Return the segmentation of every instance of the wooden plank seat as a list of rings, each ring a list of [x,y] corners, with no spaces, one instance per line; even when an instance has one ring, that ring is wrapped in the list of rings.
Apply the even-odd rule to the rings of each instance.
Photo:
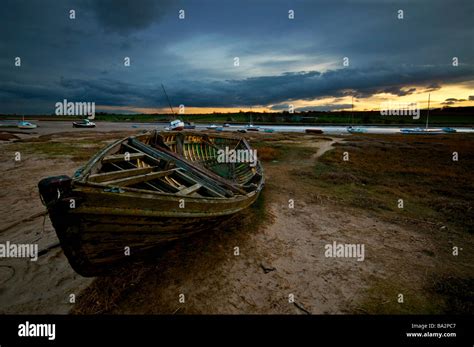
[[[172,169],[170,170],[153,172],[127,177],[101,182],[106,185],[117,186],[128,186],[136,184],[154,180],[169,175],[177,169]]]

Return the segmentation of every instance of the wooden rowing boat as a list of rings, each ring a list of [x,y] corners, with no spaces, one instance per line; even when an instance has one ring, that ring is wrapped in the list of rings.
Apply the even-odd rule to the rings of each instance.
[[[155,131],[116,141],[100,151],[83,167],[77,171],[73,178],[62,176],[45,178],[39,182],[40,193],[67,258],[75,271],[84,276],[96,276],[114,265],[126,261],[129,256],[145,253],[158,245],[216,227],[233,215],[251,205],[257,198],[264,185],[263,169],[259,161],[253,166],[250,162],[224,163],[218,160],[218,152],[225,149],[252,150],[245,139],[226,137],[221,135],[209,136],[200,133],[184,132],[170,132],[160,133]]]

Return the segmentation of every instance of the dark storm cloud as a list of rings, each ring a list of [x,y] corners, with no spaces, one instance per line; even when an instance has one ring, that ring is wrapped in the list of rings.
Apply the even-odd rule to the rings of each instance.
[[[448,67],[426,67],[422,68],[411,66],[413,67],[373,69],[348,69],[330,70],[323,73],[316,71],[293,73],[287,73],[277,76],[254,77],[240,80],[230,80],[213,82],[197,81],[187,81],[173,87],[172,95],[176,102],[191,106],[208,106],[215,105],[222,106],[267,105],[276,104],[290,100],[309,100],[326,97],[339,97],[347,95],[352,95],[356,97],[367,97],[381,93],[388,93],[396,96],[412,94],[416,89],[410,86],[418,85],[428,87],[441,80],[445,83],[452,83],[466,79],[474,79],[474,67],[468,67],[460,68],[454,71]],[[205,95],[198,94],[201,89],[207,90]]]
[[[445,99],[445,101],[440,104],[447,105],[454,105],[454,104],[462,102],[467,101],[466,99],[449,98]]]
[[[351,108],[352,104],[333,104],[335,105],[331,105],[311,106],[299,107],[294,110],[298,111],[335,111],[340,110],[347,109]]]
[[[190,106],[271,106],[299,99],[310,100],[317,98],[351,95],[362,98],[378,93],[400,96],[438,90],[447,83],[473,82],[474,45],[467,44],[474,41],[474,2],[466,0],[377,1],[373,0],[333,1],[220,1],[212,0],[172,2],[147,0],[133,1],[88,0],[38,1],[7,0],[3,2],[0,14],[0,112],[50,112],[52,104],[63,98],[96,101],[97,105],[155,107],[167,106],[159,84],[164,82],[174,104]],[[231,61],[236,56],[241,57],[242,68],[233,70]],[[186,20],[177,20],[179,8],[186,9]],[[16,56],[22,57],[22,68],[15,68],[13,64]],[[125,69],[122,62],[125,56],[131,57],[132,65]],[[397,9],[404,9],[405,18],[401,21],[396,18]],[[290,21],[287,16],[289,7],[295,10],[295,20]],[[342,57],[350,57],[350,67],[342,68]],[[76,20],[69,20],[69,9],[76,9]],[[459,67],[451,66],[452,57],[459,57]]]
[[[328,105],[309,106],[299,107],[295,107],[294,110],[302,112],[303,111],[333,111],[346,109],[351,108],[352,104],[326,104]],[[290,104],[278,104],[280,105],[275,105],[270,108],[271,110],[278,111],[288,111],[290,108]]]
[[[279,104],[289,100],[309,100],[328,97],[340,97],[350,95],[357,97],[367,97],[381,93],[388,93],[396,96],[413,94],[417,88],[407,86],[416,85],[429,87],[438,80],[442,80],[448,83],[454,83],[460,79],[469,78],[474,79],[474,68],[459,68],[454,74],[450,68],[434,67],[422,69],[414,67],[406,67],[401,69],[367,70],[348,69],[332,70],[323,73],[316,71],[293,73],[287,73],[277,76],[269,76],[255,77],[239,80],[211,81],[201,81],[189,80],[171,83],[167,88],[173,105],[183,104],[188,107],[210,107],[214,106],[225,107],[240,107],[250,105],[258,106]],[[140,85],[123,82],[111,79],[103,79],[85,80],[64,78],[60,80],[58,90],[67,91],[61,94],[79,100],[87,99],[95,101],[98,105],[110,105],[144,107],[166,107],[167,103],[160,85]],[[11,95],[15,94],[16,90],[10,90]],[[56,98],[62,98],[59,94]]]
[[[172,2],[171,0],[162,0],[158,1],[154,0],[102,0],[98,1],[90,1],[85,4],[86,8],[90,8],[94,13],[100,25],[107,30],[114,31],[123,34],[127,34],[137,30],[142,30],[159,21],[168,11]]]
[[[428,85],[425,90],[426,92],[430,92],[438,90],[442,87],[441,86],[439,83],[433,83],[429,85]]]

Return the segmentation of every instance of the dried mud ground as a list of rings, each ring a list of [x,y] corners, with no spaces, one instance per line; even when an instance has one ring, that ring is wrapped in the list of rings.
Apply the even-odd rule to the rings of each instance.
[[[37,262],[21,259],[0,259],[0,313],[148,314],[298,314],[473,313],[474,263],[473,251],[474,137],[460,134],[437,137],[416,137],[395,135],[347,136],[332,137],[297,134],[245,134],[256,148],[265,168],[266,186],[258,202],[219,229],[168,245],[157,251],[154,259],[129,265],[106,277],[84,278],[74,273],[57,243],[56,235],[40,201],[36,185],[42,177],[61,174],[71,175],[96,151],[108,142],[133,132],[116,132],[92,133],[86,131],[37,136],[3,135],[0,154],[0,243],[38,243],[41,253]],[[327,258],[324,246],[333,242],[364,244],[365,261],[348,258]],[[458,152],[459,161],[452,161],[453,152]],[[14,161],[16,153],[21,153],[21,161]],[[70,303],[71,293],[77,297],[75,303]],[[399,199],[403,199],[404,207],[398,209]],[[459,255],[453,255],[453,247],[458,247]]]

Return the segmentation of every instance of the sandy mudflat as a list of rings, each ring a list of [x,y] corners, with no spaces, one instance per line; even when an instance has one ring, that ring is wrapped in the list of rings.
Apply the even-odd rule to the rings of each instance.
[[[35,262],[24,259],[0,259],[0,313],[125,313],[140,314],[245,313],[284,314],[361,313],[439,313],[454,310],[472,310],[462,301],[453,306],[450,300],[458,293],[454,290],[473,282],[472,238],[465,225],[448,225],[441,215],[433,215],[424,223],[405,216],[399,218],[373,208],[369,201],[361,200],[360,204],[349,203],[311,181],[312,170],[321,158],[334,151],[333,146],[344,145],[350,137],[316,137],[299,134],[248,134],[252,142],[262,147],[269,146],[281,153],[264,161],[267,183],[261,198],[256,205],[241,214],[239,220],[216,230],[184,240],[158,251],[154,260],[138,265],[131,265],[126,271],[107,278],[87,279],[74,274],[59,246],[51,248]],[[0,242],[37,243],[42,250],[58,243],[48,218],[40,215],[44,210],[35,187],[44,176],[73,173],[95,151],[109,141],[138,129],[113,133],[91,132],[84,131],[27,136],[20,143],[0,142],[0,180],[2,189],[0,193]],[[325,257],[324,246],[334,241],[365,244],[365,260]],[[436,278],[445,279],[452,275],[454,289],[440,291]],[[459,258],[450,257],[452,244],[463,244],[465,251]],[[398,293],[405,293],[406,302],[403,306],[396,302]],[[79,296],[75,305],[67,302],[71,292]],[[16,150],[23,153],[22,162],[13,161]],[[368,183],[356,184],[355,189],[367,189]],[[185,294],[185,304],[179,302],[179,294]],[[239,247],[240,255],[234,255],[234,247]],[[289,199],[294,200],[294,208],[289,208]],[[449,226],[449,233],[442,228],[445,224]],[[294,302],[289,302],[289,294],[294,296]]]
[[[48,217],[40,214],[45,210],[39,198],[37,187],[37,181],[43,176],[74,172],[76,164],[67,160],[49,160],[26,156],[19,162],[14,161],[11,153],[2,151],[0,168],[2,189],[0,198],[2,202],[0,206],[1,224],[0,230],[12,225],[8,230],[0,232],[0,242],[5,243],[7,240],[16,244],[25,244],[38,243],[39,252],[59,242]],[[82,278],[71,269],[60,247],[54,247],[40,257],[36,262],[21,258],[15,259],[0,259],[0,313],[67,313],[71,308],[68,300],[71,293],[78,293],[90,284],[91,280]],[[31,220],[22,221],[32,216]]]

